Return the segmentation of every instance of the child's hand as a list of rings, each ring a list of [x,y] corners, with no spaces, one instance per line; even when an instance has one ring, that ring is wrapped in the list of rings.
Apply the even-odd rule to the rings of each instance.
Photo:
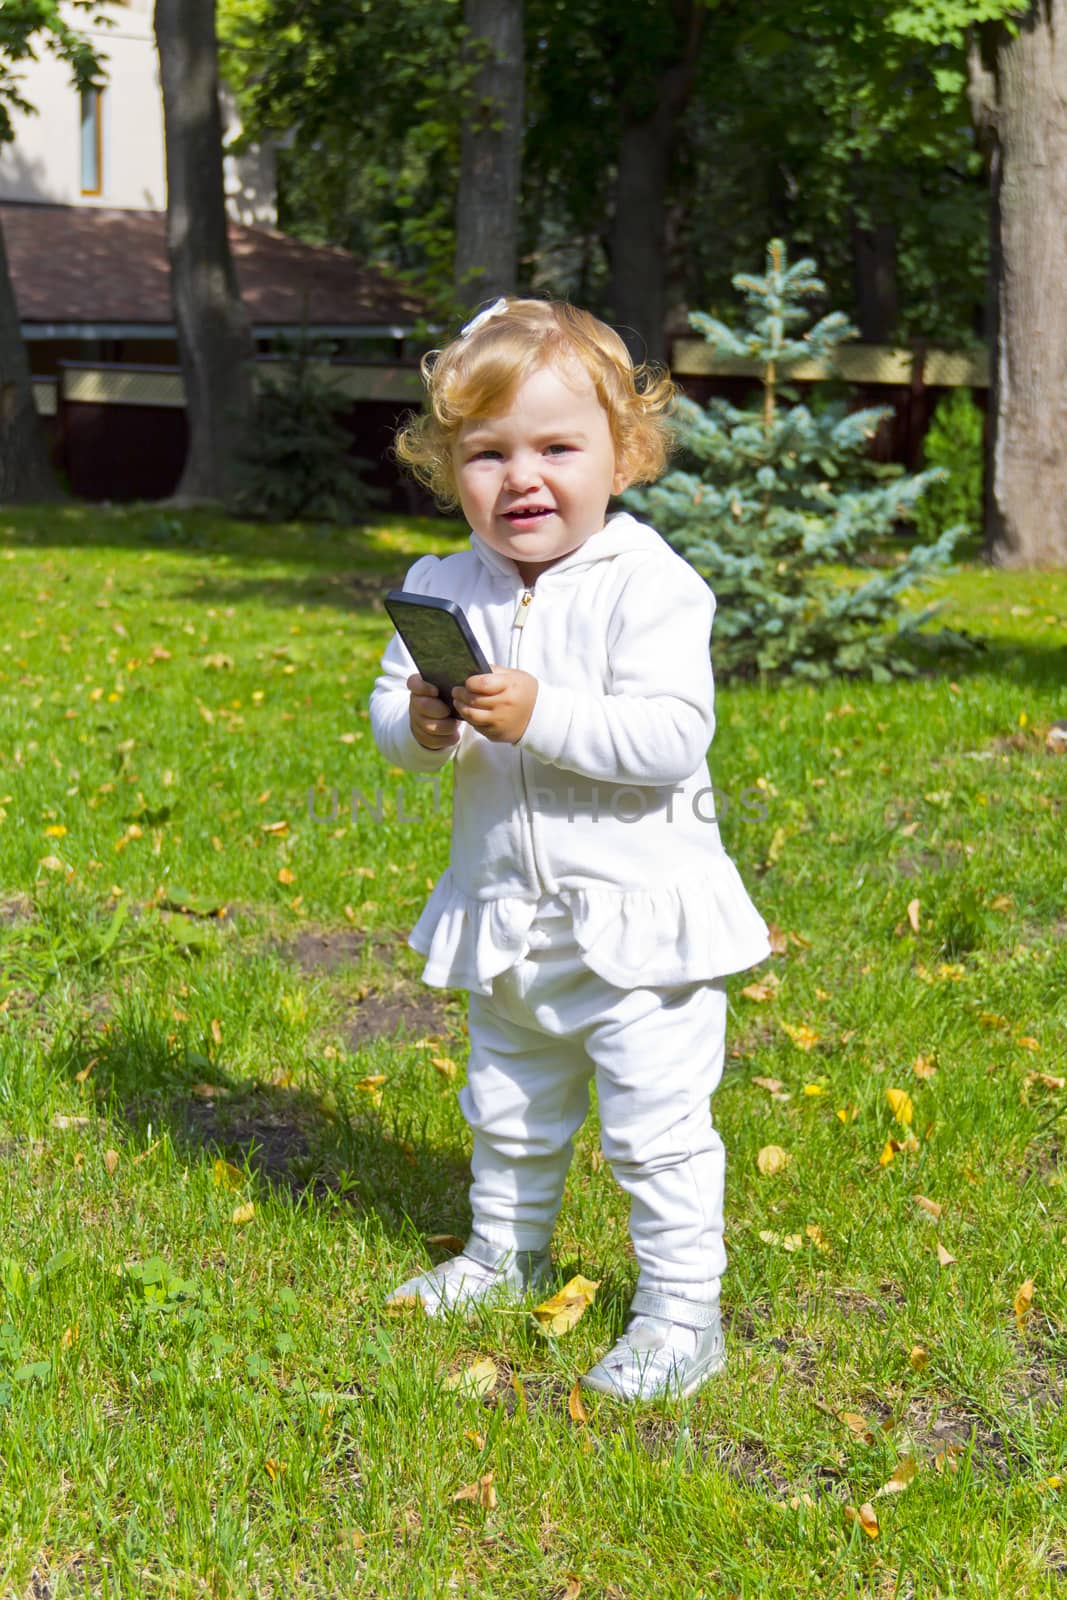
[[[415,673],[407,679],[407,686],[410,692],[409,719],[411,730],[417,742],[428,750],[441,750],[458,743],[461,736],[457,720],[450,713],[446,704],[439,698],[437,689]]]
[[[490,740],[501,742],[516,743],[525,731],[533,711],[538,689],[538,680],[529,673],[495,666],[490,673],[476,675],[467,679],[465,685],[454,690],[453,697],[457,715]]]

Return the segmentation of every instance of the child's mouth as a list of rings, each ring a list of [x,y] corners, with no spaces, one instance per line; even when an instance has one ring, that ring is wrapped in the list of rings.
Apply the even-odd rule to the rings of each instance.
[[[514,525],[536,522],[554,514],[554,509],[550,507],[533,506],[516,508],[503,514],[505,519]]]

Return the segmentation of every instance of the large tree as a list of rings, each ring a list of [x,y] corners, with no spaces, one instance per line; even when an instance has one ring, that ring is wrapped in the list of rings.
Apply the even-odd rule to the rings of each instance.
[[[517,250],[525,88],[523,0],[464,0],[464,52],[471,75],[464,91],[457,192],[454,276],[457,297],[468,305],[515,290],[517,282]]]
[[[34,401],[30,370],[21,334],[21,326],[0,227],[0,503],[54,499],[58,494],[58,486],[47,454]],[[21,94],[18,63],[34,59],[41,48],[68,63],[75,87],[86,88],[94,82],[101,66],[88,40],[60,14],[58,0],[4,0],[0,8],[0,145],[13,139],[10,111],[30,112],[34,109]],[[72,11],[92,14],[97,9],[93,0],[69,0]]]
[[[971,104],[987,150],[992,194],[992,434],[986,498],[987,558],[1003,567],[1067,566],[1067,230],[1067,0],[1035,0],[1019,18],[987,23],[971,32],[969,55]]]
[[[226,500],[233,486],[234,470],[250,426],[253,400],[252,363],[254,352],[250,326],[239,292],[229,244],[223,173],[221,112],[219,103],[215,0],[155,0],[155,31],[160,60],[166,142],[167,191],[167,236],[173,301],[186,398],[190,443],[176,498],[188,502]]]

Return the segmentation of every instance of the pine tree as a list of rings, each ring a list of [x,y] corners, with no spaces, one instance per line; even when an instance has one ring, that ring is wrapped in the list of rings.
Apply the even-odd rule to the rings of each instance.
[[[747,326],[735,331],[709,315],[694,312],[689,320],[720,356],[755,362],[762,372],[762,405],[748,410],[716,398],[703,408],[683,397],[675,414],[679,439],[692,465],[671,472],[657,484],[625,496],[706,579],[716,595],[715,662],[721,673],[790,673],[817,680],[840,674],[866,675],[880,682],[918,669],[903,649],[939,607],[903,612],[899,597],[948,563],[962,528],[947,528],[933,544],[913,547],[899,564],[854,584],[843,585],[818,569],[835,561],[863,566],[863,552],[906,519],[937,472],[909,476],[869,459],[868,445],[887,410],[879,408],[848,413],[840,402],[809,410],[782,382],[792,369],[814,360],[831,368],[838,346],[856,333],[842,313],[830,313],[800,332],[813,316],[806,303],[825,294],[812,261],[805,258],[789,266],[784,244],[771,241],[764,276],[739,275],[732,280],[750,308]]]

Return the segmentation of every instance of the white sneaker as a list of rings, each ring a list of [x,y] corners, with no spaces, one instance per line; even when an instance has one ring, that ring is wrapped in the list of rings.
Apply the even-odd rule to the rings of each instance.
[[[693,1395],[712,1377],[723,1370],[726,1364],[725,1347],[718,1302],[701,1303],[639,1289],[632,1299],[626,1330],[610,1351],[581,1379],[582,1386],[624,1400],[648,1400],[662,1397],[681,1398]]]
[[[457,1308],[470,1313],[478,1304],[491,1301],[506,1302],[518,1299],[526,1292],[543,1288],[551,1277],[550,1251],[515,1251],[493,1245],[473,1233],[461,1254],[404,1282],[390,1293],[383,1304],[397,1307],[417,1302],[429,1316],[436,1316]]]

